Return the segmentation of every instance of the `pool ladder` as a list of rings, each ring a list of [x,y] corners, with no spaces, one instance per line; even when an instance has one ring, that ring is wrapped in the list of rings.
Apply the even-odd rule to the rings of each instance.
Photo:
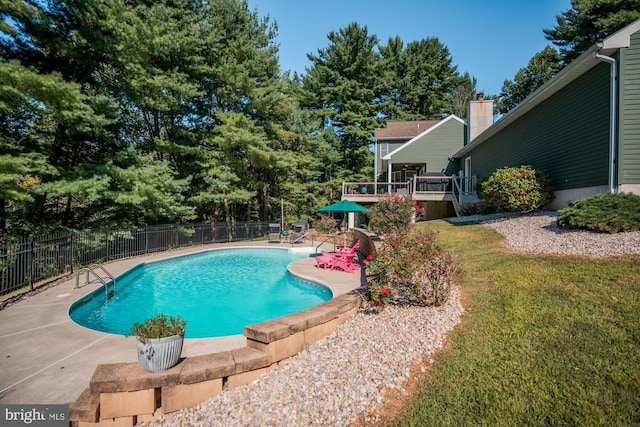
[[[86,277],[84,285],[88,285],[94,281],[89,281],[89,277],[91,273],[100,283],[102,283],[105,289],[105,301],[116,294],[116,280],[102,265],[94,264],[89,267],[83,268],[78,271],[76,275],[76,284],[75,288],[77,289],[80,287],[79,282],[80,275],[84,272],[86,273]],[[96,268],[97,269],[101,270],[103,274],[111,280],[105,281],[105,278],[96,272]],[[113,289],[111,293],[109,293],[108,286],[109,281],[113,282]]]

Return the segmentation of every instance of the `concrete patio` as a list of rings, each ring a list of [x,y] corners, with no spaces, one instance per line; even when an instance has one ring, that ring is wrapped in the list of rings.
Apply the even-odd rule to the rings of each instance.
[[[93,331],[77,324],[69,318],[68,311],[73,302],[96,289],[101,284],[91,284],[75,289],[76,279],[73,274],[41,293],[28,297],[0,311],[0,371],[0,403],[9,404],[13,403],[52,404],[67,403],[76,399],[88,385],[93,373],[99,364],[137,361],[135,338]],[[289,265],[289,270],[296,276],[327,285],[332,291],[334,296],[342,295],[359,287],[361,283],[361,274],[317,269],[312,255]],[[165,252],[110,262],[104,265],[114,277],[143,262],[231,246],[269,247],[290,248],[289,244],[271,244],[261,241],[230,244],[215,244]],[[182,355],[188,357],[230,350],[244,347],[247,341],[243,334],[228,337],[201,339],[185,339]],[[313,249],[307,245],[295,246],[299,250]]]

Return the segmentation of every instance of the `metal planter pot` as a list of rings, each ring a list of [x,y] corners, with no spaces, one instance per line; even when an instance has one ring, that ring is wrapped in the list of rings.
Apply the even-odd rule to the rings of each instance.
[[[184,334],[181,334],[163,338],[142,340],[136,335],[136,339],[138,354],[138,360],[145,370],[149,372],[161,372],[171,368],[177,364],[180,358],[184,339]]]

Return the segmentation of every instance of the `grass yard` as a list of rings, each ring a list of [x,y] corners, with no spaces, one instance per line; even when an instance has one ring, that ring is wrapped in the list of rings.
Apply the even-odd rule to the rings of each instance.
[[[582,426],[617,426],[640,425],[640,257],[628,257],[603,260],[581,257],[517,254],[504,248],[504,239],[494,231],[479,225],[452,225],[445,222],[436,222],[428,225],[439,231],[439,243],[456,251],[461,268],[461,286],[466,297],[465,312],[460,326],[451,334],[451,348],[440,357],[414,397],[415,401],[394,425],[407,426],[526,426],[555,425]]]

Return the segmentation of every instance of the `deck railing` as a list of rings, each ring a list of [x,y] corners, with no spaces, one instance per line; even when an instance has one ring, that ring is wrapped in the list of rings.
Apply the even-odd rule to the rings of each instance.
[[[364,197],[376,196],[378,195],[383,196],[387,194],[410,194],[412,186],[410,182],[343,182],[343,196]]]
[[[442,176],[414,176],[411,180],[404,182],[344,182],[342,188],[342,193],[343,197],[350,197],[361,198],[375,196],[384,196],[388,194],[412,195],[423,194],[454,194],[456,188],[465,194],[470,194],[476,177]]]
[[[346,182],[342,183],[342,197],[357,199],[369,199],[379,197],[383,197],[389,194],[406,195],[413,198],[426,195],[450,195],[456,208],[461,202],[462,196],[475,194],[475,187],[476,177],[456,176],[415,176],[410,181],[402,182]]]
[[[205,244],[249,240],[263,237],[268,233],[269,223],[254,222],[236,223],[229,228],[225,222],[215,223],[177,224],[147,226],[128,229],[106,229],[83,231],[72,231],[42,236],[30,236],[26,238],[0,243],[0,295],[5,295],[23,288],[33,289],[35,282],[72,272],[76,269],[106,261],[176,248]]]

